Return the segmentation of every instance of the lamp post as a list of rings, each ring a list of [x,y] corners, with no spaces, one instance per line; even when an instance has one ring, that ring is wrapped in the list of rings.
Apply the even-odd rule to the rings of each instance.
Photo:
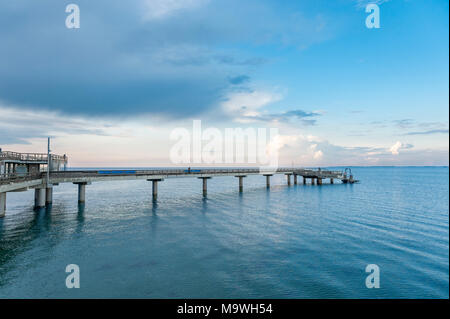
[[[48,142],[47,159],[47,185],[49,185],[50,175],[51,156],[50,153],[51,152],[50,147],[50,137],[48,137]]]

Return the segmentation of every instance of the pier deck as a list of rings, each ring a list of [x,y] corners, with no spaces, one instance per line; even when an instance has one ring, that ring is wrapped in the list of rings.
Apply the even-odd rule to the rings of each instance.
[[[203,180],[203,195],[207,195],[207,180],[214,177],[225,176],[231,176],[239,179],[239,191],[243,192],[243,179],[250,175],[258,175],[266,177],[266,182],[267,188],[270,188],[270,177],[276,174],[282,174],[286,175],[288,186],[291,186],[291,175],[294,179],[294,184],[297,185],[297,177],[301,176],[305,185],[309,179],[311,185],[322,185],[323,179],[329,179],[332,185],[335,179],[340,180],[344,183],[354,183],[352,174],[349,179],[346,171],[317,170],[300,168],[279,168],[270,170],[255,168],[225,168],[215,169],[211,168],[199,169],[177,169],[128,170],[99,170],[67,171],[50,171],[47,177],[47,172],[38,172],[22,174],[14,173],[0,174],[0,217],[4,217],[6,210],[6,196],[7,192],[15,192],[26,191],[31,189],[35,189],[35,208],[41,208],[52,204],[53,187],[63,183],[72,183],[78,185],[78,202],[82,205],[85,201],[85,196],[86,186],[94,182],[99,182],[125,180],[146,180],[152,182],[152,193],[154,200],[157,196],[157,189],[158,183],[170,178],[198,178]]]
[[[72,183],[78,185],[78,202],[82,205],[85,201],[86,185],[96,182],[127,180],[146,180],[152,182],[152,193],[154,200],[158,193],[158,183],[170,178],[198,178],[203,180],[203,195],[207,195],[207,180],[218,176],[230,176],[238,178],[239,191],[242,192],[244,187],[244,178],[250,175],[259,175],[265,177],[267,188],[270,188],[270,177],[276,174],[286,174],[287,185],[291,187],[291,177],[293,177],[294,185],[298,184],[298,176],[302,176],[304,185],[309,180],[312,185],[322,185],[323,179],[330,179],[330,184],[334,184],[334,180],[340,180],[344,183],[355,183],[350,168],[343,171],[336,171],[319,169],[291,168],[218,168],[183,169],[175,168],[167,169],[133,170],[65,170],[69,158],[65,155],[61,156],[53,154],[5,152],[0,150],[0,218],[5,216],[6,208],[6,196],[8,192],[20,192],[35,189],[35,208],[40,208],[51,205],[53,200],[53,187],[63,183]],[[45,172],[40,168],[45,166]]]

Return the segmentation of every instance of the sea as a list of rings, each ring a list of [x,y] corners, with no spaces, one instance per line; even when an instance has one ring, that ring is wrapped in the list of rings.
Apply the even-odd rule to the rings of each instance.
[[[87,186],[85,206],[77,204],[77,186],[69,183],[54,187],[53,204],[49,209],[33,210],[34,191],[8,193],[6,217],[0,220],[0,298],[317,298],[449,298],[449,167],[351,167],[353,173],[359,184],[341,184],[337,180],[333,186],[326,180],[323,185],[303,185],[300,177],[298,185],[288,186],[284,175],[272,176],[271,189],[266,189],[264,176],[249,176],[244,179],[244,191],[239,194],[238,179],[233,177],[215,177],[208,181],[208,196],[202,197],[202,181],[195,178],[167,179],[159,183],[157,200],[152,199],[151,183],[144,180],[93,183]],[[71,265],[78,268],[79,288],[68,288],[68,277],[75,274]],[[368,278],[371,283],[378,282],[378,288],[367,284]]]

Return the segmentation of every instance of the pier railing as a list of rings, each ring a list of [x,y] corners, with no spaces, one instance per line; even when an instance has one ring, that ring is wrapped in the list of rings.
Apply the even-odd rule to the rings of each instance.
[[[25,161],[38,162],[47,162],[48,157],[46,153],[23,153],[8,151],[1,151],[0,154],[0,161],[5,160]],[[62,162],[67,161],[67,156],[63,156],[54,154],[51,154],[51,160],[54,161],[60,161]]]
[[[30,180],[38,179],[42,178],[42,173],[40,172],[35,172],[37,173],[17,174],[19,173],[0,174],[0,184],[7,184],[25,181]]]
[[[126,170],[93,170],[71,171],[54,171],[50,172],[50,177],[61,177],[72,178],[83,177],[129,175],[139,176],[140,175],[153,175],[178,176],[200,175],[235,174],[240,175],[251,174],[278,174],[282,173],[293,174],[309,177],[334,178],[340,178],[344,175],[342,171],[323,170],[319,170],[296,168],[278,168],[272,171],[265,171],[264,169],[254,168],[211,168],[185,169],[172,168],[174,169]]]

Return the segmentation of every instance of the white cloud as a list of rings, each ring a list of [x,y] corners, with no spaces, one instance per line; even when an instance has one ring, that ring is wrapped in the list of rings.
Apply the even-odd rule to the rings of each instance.
[[[413,147],[413,145],[409,144],[405,144],[399,141],[398,140],[395,144],[390,147],[389,151],[390,151],[392,155],[399,155],[399,151],[403,149],[409,149]]]
[[[191,9],[199,7],[210,1],[208,0],[143,0],[145,9],[145,18],[148,20],[160,19],[169,16],[175,12],[180,10],[187,9]]]
[[[323,156],[323,152],[320,150],[315,152],[314,153],[313,158],[316,160],[320,160]]]
[[[389,2],[389,0],[356,0],[356,6],[359,8],[364,8],[369,4],[373,4],[380,5],[384,3]]]
[[[222,110],[227,114],[231,116],[236,122],[245,123],[251,122],[255,121],[254,118],[260,117],[262,113],[260,109],[265,106],[278,101],[282,99],[282,95],[278,93],[258,90],[257,91],[245,92],[231,93],[225,102],[222,103]]]

